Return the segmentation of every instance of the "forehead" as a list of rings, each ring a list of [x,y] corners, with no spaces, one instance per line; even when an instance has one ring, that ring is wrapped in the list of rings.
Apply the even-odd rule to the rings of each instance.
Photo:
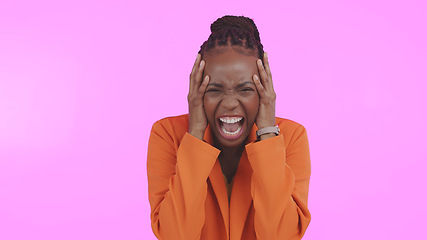
[[[205,75],[209,75],[212,81],[222,80],[232,80],[237,79],[246,78],[258,73],[258,69],[256,64],[257,56],[244,54],[238,51],[231,47],[227,47],[225,48],[219,48],[211,51],[203,57],[206,63],[205,70]]]

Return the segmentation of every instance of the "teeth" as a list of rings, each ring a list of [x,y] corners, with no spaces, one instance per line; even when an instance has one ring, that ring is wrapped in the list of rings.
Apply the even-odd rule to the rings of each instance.
[[[224,123],[235,123],[240,121],[244,118],[240,117],[221,117],[223,118],[218,118]]]
[[[226,130],[225,129],[223,125],[221,128],[223,132],[227,134],[228,135],[235,135],[241,130],[241,126],[239,126],[237,130],[233,132],[229,132]]]

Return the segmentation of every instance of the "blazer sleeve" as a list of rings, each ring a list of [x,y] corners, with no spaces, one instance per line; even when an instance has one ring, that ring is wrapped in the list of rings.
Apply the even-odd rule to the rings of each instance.
[[[207,179],[219,154],[219,150],[187,133],[183,137],[179,145],[175,144],[176,140],[172,130],[168,129],[159,122],[156,122],[152,128],[149,141],[147,161],[148,191],[151,208],[151,224],[154,233],[158,239],[183,239],[187,240],[200,239],[202,229],[205,217],[205,212],[204,205],[207,193]]]
[[[311,219],[311,216],[307,206],[309,181],[311,171],[309,151],[307,134],[305,128],[300,125],[294,132],[286,149],[283,135],[281,135],[247,145],[246,149],[253,171],[251,186],[251,191],[255,211],[254,222],[254,226],[257,239],[262,240],[273,240],[277,239],[286,240],[294,240],[302,238],[306,230]]]

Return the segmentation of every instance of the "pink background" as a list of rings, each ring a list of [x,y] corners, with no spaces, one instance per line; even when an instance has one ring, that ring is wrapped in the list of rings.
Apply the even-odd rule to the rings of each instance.
[[[65,240],[86,239],[154,239],[150,226],[147,192],[146,163],[147,142],[152,124],[158,119],[187,112],[188,76],[200,45],[208,38],[210,23],[225,14],[244,15],[253,18],[258,26],[265,49],[269,53],[277,99],[277,115],[297,121],[307,128],[311,147],[312,171],[309,200],[312,220],[304,239],[427,239],[425,232],[427,165],[426,137],[427,133],[427,66],[426,1],[355,1],[247,1],[144,1],[13,1],[1,0],[0,5],[0,239],[10,240],[21,239]]]

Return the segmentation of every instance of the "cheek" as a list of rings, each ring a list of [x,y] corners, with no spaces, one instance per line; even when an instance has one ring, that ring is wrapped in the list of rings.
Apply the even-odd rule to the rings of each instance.
[[[248,117],[253,118],[255,118],[258,112],[259,106],[259,98],[258,94],[253,94],[255,95],[245,98],[244,103],[248,116]]]
[[[216,100],[210,97],[206,97],[206,95],[203,100],[204,108],[206,115],[208,119],[214,118],[214,115],[217,103],[216,104]]]

